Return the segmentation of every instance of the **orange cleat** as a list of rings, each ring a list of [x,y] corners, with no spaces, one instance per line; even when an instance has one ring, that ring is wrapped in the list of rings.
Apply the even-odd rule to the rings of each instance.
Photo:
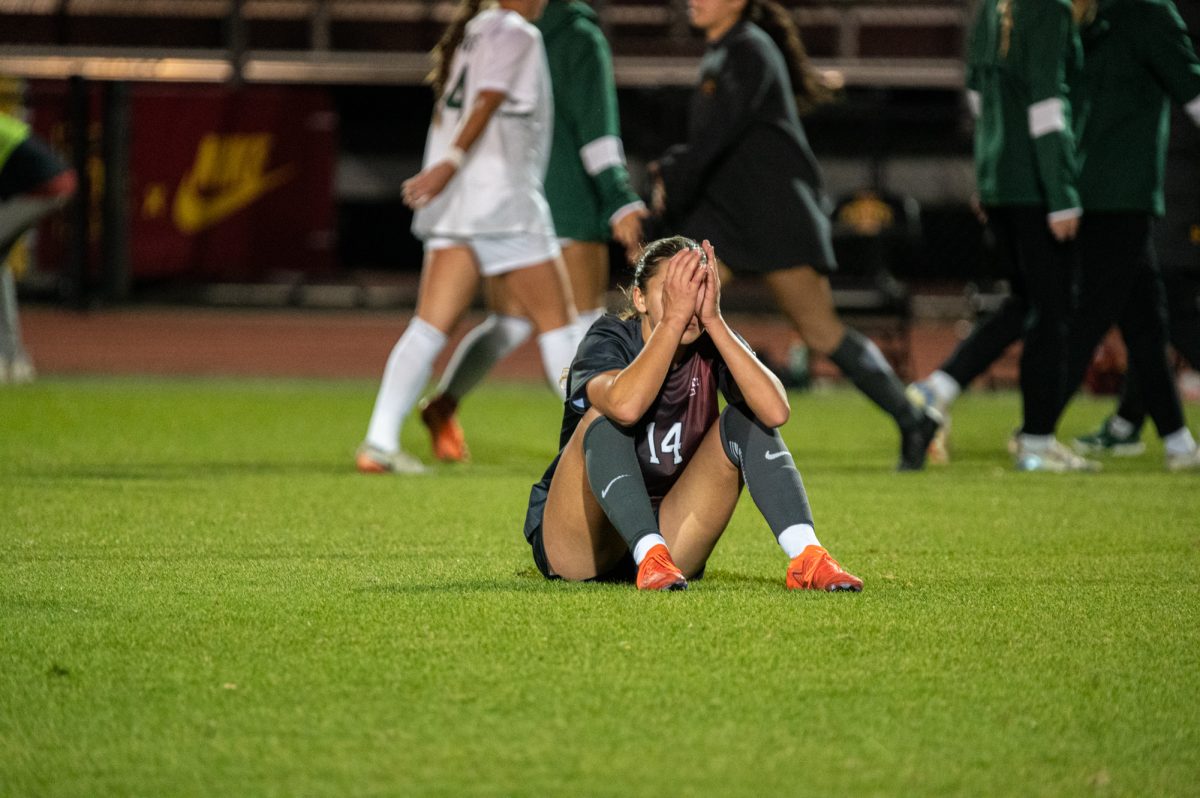
[[[638,569],[636,584],[638,590],[674,591],[687,589],[688,585],[686,578],[674,563],[666,546],[660,544],[652,547],[646,555]]]
[[[801,554],[791,560],[788,567],[786,578],[787,589],[860,592],[863,586],[862,580],[844,570],[822,546],[808,545]]]
[[[420,474],[426,472],[426,468],[418,459],[403,451],[387,452],[364,442],[357,450],[355,462],[357,471],[364,474]]]
[[[433,454],[436,459],[447,462],[467,462],[470,456],[463,431],[455,416],[458,402],[447,394],[442,394],[423,404],[420,413],[421,420],[429,430]]]

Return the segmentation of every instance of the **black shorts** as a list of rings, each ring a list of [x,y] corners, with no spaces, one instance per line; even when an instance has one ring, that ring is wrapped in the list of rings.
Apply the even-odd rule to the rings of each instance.
[[[30,136],[14,148],[0,170],[0,199],[4,200],[32,191],[68,169],[59,157],[35,136]]]
[[[761,209],[755,213],[747,213],[747,209],[708,197],[698,205],[680,225],[680,233],[697,240],[710,239],[718,257],[736,274],[762,274],[808,266],[826,277],[838,269],[833,249],[831,221],[822,208],[819,194],[806,185],[797,182],[787,208]]]
[[[637,576],[637,567],[630,552],[626,551],[614,566],[604,573],[583,581],[595,583],[635,583]],[[558,580],[562,578],[557,575],[551,573],[545,552],[542,527],[540,523],[532,529],[526,530],[526,536],[531,547],[534,561],[540,573],[546,578],[552,580]]]

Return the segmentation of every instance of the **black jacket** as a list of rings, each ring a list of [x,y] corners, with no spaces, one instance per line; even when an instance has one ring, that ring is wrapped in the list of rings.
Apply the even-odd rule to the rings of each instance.
[[[710,44],[700,66],[700,82],[691,101],[687,142],[671,148],[659,162],[666,190],[666,226],[712,240],[720,256],[736,270],[768,271],[806,264],[825,270],[834,267],[820,173],[800,121],[784,57],[766,32],[752,23],[740,22],[718,41]]]

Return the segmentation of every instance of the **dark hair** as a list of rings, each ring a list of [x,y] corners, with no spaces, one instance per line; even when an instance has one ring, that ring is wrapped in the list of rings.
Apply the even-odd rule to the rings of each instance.
[[[435,102],[440,98],[445,90],[454,53],[462,42],[466,26],[479,12],[484,0],[460,0],[455,16],[431,52],[433,67],[425,78],[432,85]]]
[[[747,0],[741,19],[756,24],[768,34],[784,56],[799,112],[803,114],[822,104],[829,102],[834,98],[834,92],[825,83],[820,72],[813,66],[804,46],[797,27],[789,11],[775,0]]]
[[[622,318],[633,318],[639,315],[632,303],[633,289],[645,291],[645,286],[658,272],[660,265],[668,261],[678,253],[690,249],[700,249],[700,245],[695,241],[682,235],[676,235],[655,240],[645,246],[634,267],[632,280],[629,286],[623,290],[629,302],[627,308],[620,314]]]

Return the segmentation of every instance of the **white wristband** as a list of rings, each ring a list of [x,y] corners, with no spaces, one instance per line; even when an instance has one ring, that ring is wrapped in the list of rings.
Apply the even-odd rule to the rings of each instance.
[[[452,146],[448,151],[442,160],[453,165],[456,170],[461,169],[463,163],[465,159],[466,153],[464,150],[456,146]]]

